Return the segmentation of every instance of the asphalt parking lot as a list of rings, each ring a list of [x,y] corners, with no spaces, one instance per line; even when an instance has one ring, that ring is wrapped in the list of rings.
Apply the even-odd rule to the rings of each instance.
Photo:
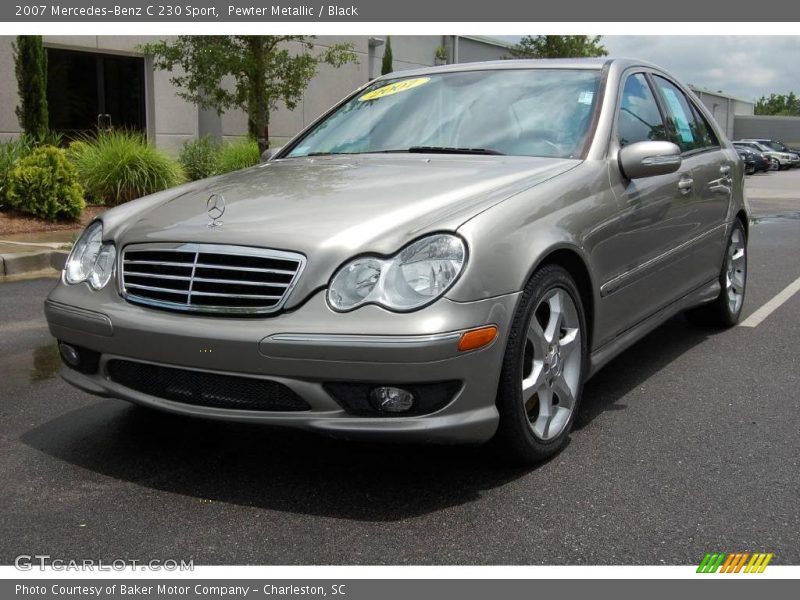
[[[190,559],[203,564],[697,564],[706,551],[773,551],[773,564],[800,564],[800,391],[800,294],[795,294],[755,326],[720,332],[694,327],[681,317],[673,319],[608,365],[587,385],[577,427],[565,452],[537,468],[510,468],[486,449],[350,444],[288,431],[180,418],[82,394],[57,378],[58,357],[42,315],[42,301],[54,282],[51,278],[0,284],[0,564],[10,564],[18,554],[45,554],[64,559]],[[751,314],[800,276],[800,170],[748,177],[748,191],[755,216],[750,242],[749,283],[744,315]]]

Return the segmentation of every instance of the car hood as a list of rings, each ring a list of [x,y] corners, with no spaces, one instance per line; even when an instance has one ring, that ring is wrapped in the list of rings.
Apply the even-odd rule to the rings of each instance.
[[[300,252],[308,258],[307,266],[288,307],[314,289],[326,284],[335,269],[348,259],[362,253],[391,254],[426,231],[455,230],[467,220],[499,201],[577,166],[578,160],[523,157],[418,155],[360,155],[285,159],[264,163],[253,168],[189,184],[123,205],[104,214],[105,237],[114,239],[119,247],[140,242],[191,242],[253,246]],[[225,209],[218,227],[209,227],[208,200],[213,193],[224,197]]]

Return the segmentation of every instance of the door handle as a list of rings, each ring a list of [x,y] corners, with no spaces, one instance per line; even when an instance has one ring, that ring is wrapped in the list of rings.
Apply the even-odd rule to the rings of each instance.
[[[693,179],[689,177],[684,177],[679,180],[678,185],[679,188],[684,195],[690,192],[693,186]]]

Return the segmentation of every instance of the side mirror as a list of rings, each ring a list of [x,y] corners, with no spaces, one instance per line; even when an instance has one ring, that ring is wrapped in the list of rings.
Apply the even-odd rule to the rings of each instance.
[[[643,141],[627,145],[620,149],[618,156],[618,163],[623,175],[629,179],[633,179],[668,174],[677,171],[682,162],[680,149],[675,143],[664,141]]]
[[[261,155],[261,162],[267,162],[273,158],[283,147],[278,147],[276,148],[269,148],[264,151]]]

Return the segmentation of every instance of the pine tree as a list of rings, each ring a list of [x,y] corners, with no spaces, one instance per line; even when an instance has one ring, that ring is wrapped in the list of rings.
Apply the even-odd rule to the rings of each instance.
[[[393,60],[391,44],[391,39],[390,35],[387,39],[383,56],[381,70],[381,75],[385,75],[393,71]]]
[[[37,140],[43,140],[48,134],[49,129],[48,118],[47,91],[47,59],[41,36],[31,35],[27,36],[18,36],[14,45],[15,72],[17,81],[20,105],[16,107],[15,112],[22,130],[28,135]]]

